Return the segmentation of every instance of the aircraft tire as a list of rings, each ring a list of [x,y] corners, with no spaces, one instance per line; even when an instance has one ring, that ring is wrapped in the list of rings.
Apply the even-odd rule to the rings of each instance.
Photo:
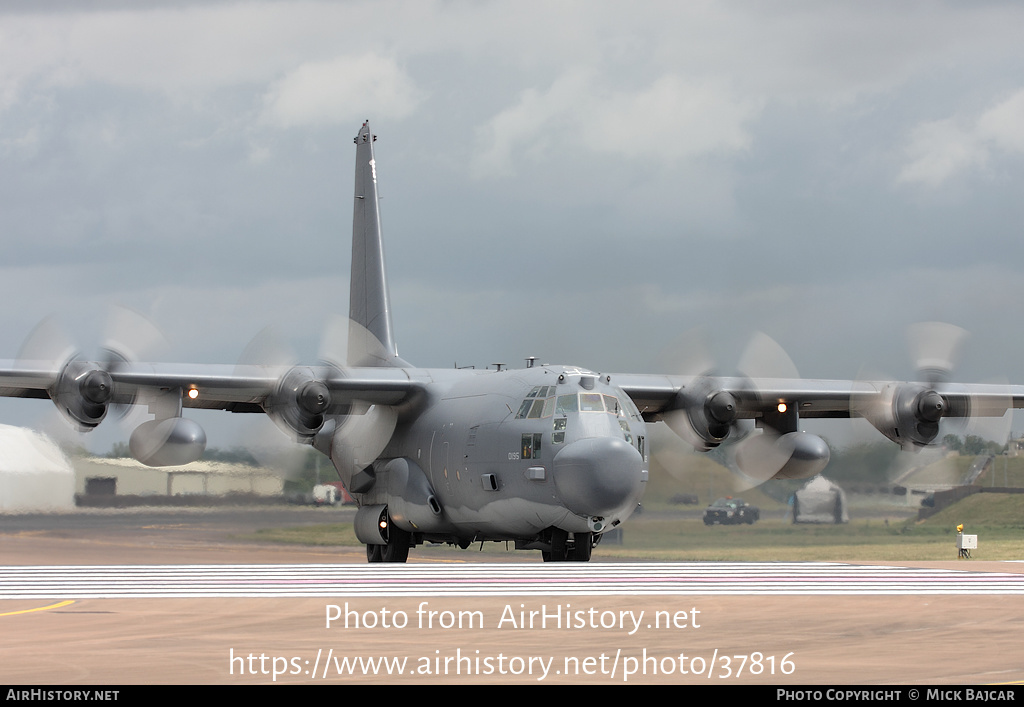
[[[389,537],[387,545],[382,546],[382,562],[405,563],[407,560],[411,542],[411,534],[399,528],[392,524],[389,530]]]
[[[568,532],[558,528],[553,528],[551,539],[551,551],[542,551],[542,558],[544,562],[559,562],[566,561],[569,555],[568,544]]]
[[[367,561],[371,563],[383,561],[382,556],[382,550],[384,546],[371,544],[366,544],[367,557]]]
[[[591,558],[593,546],[593,533],[588,532],[586,533],[575,533],[575,541],[574,546],[569,553],[568,559],[572,561],[583,562],[588,562]]]

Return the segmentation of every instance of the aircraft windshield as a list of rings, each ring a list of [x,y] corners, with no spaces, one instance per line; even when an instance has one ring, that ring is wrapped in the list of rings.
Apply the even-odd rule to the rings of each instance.
[[[616,396],[597,393],[576,393],[554,396],[555,386],[536,386],[525,397],[514,419],[535,419],[578,412],[606,412],[619,417],[624,417],[628,411]]]

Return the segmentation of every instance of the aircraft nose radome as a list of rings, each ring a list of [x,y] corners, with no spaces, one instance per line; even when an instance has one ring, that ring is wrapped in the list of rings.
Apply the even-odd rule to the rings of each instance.
[[[553,477],[561,499],[569,510],[582,515],[604,516],[618,509],[639,491],[642,471],[642,459],[638,451],[622,438],[602,437],[581,439],[571,443],[558,452],[553,461]]]

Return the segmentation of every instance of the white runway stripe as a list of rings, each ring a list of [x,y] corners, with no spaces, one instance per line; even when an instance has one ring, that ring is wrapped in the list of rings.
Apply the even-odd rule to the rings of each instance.
[[[404,596],[426,597],[507,595],[526,596],[616,595],[957,595],[1024,595],[1024,575],[943,570],[848,565],[837,563],[686,563],[570,564],[558,565],[474,564],[454,565],[213,565],[0,567],[0,599],[45,598],[313,597]]]

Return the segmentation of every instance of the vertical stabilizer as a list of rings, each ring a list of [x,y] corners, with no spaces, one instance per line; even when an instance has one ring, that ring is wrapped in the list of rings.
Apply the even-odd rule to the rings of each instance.
[[[348,351],[348,364],[352,366],[401,366],[406,365],[398,356],[393,334],[390,301],[380,223],[376,167],[373,150],[374,137],[366,121],[362,126],[355,140],[357,148],[356,157],[354,198]]]

